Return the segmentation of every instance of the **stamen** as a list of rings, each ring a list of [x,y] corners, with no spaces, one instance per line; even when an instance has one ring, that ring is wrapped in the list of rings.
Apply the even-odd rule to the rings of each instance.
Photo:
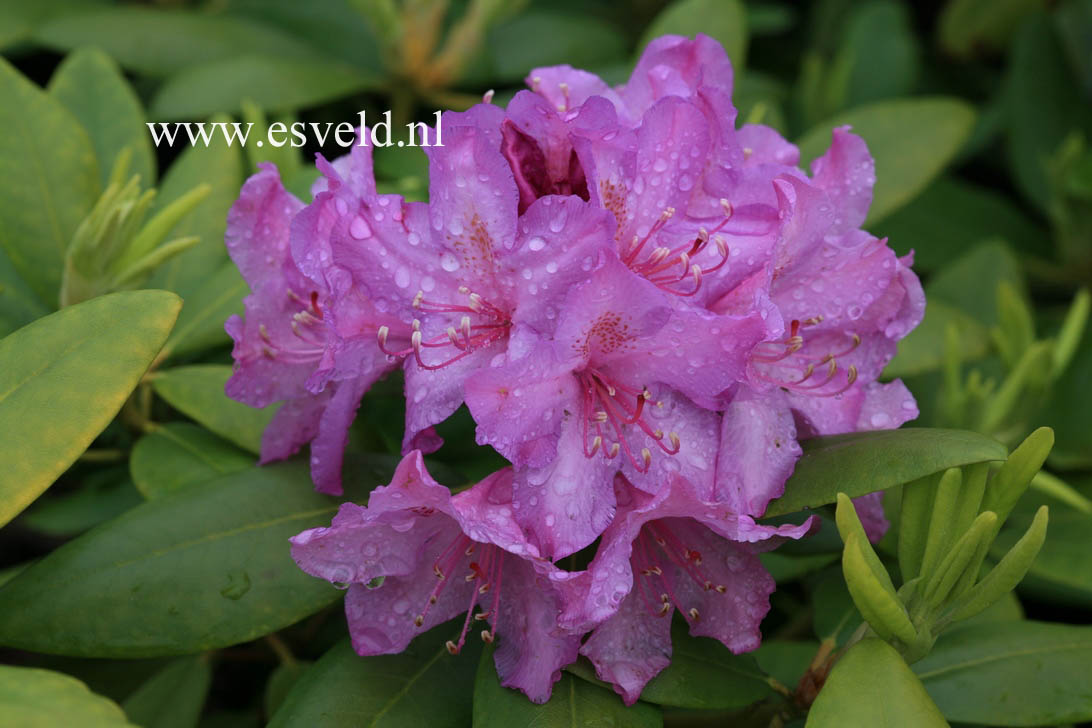
[[[482,99],[482,103],[487,104],[491,104],[493,100],[495,92],[494,89],[490,89],[484,93]]]

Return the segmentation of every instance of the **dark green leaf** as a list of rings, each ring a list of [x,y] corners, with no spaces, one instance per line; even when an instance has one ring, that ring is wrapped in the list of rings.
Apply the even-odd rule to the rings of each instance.
[[[248,469],[256,463],[254,455],[243,451],[204,429],[190,423],[173,422],[160,427],[141,438],[133,448],[130,465],[133,481],[139,491],[149,500],[157,498],[190,485],[206,482],[221,476]]]
[[[947,728],[948,724],[918,679],[895,650],[880,639],[870,638],[857,643],[837,662],[810,710],[806,724],[808,728],[844,728],[848,726],[882,726],[886,728]]]
[[[1000,51],[1005,49],[1011,36],[1026,20],[1026,16],[1045,5],[1045,0],[949,0],[940,16],[938,30],[939,40],[945,51],[953,56],[965,58],[986,51]]]
[[[767,639],[752,654],[761,669],[790,689],[797,685],[819,650],[820,644],[814,641],[794,641]]]
[[[972,316],[986,326],[991,327],[998,323],[997,297],[997,287],[1002,282],[1010,284],[1021,299],[1027,302],[1026,284],[1020,262],[1004,243],[993,241],[975,246],[972,250],[938,272],[931,278],[925,290],[928,301],[941,300]]]
[[[865,140],[876,161],[876,182],[873,201],[866,224],[874,224],[910,201],[936,177],[957,153],[973,127],[975,116],[974,110],[962,100],[940,97],[904,99],[882,102],[849,110],[817,125],[799,141],[801,161],[806,164],[821,155],[830,145],[832,127],[848,124]]]
[[[961,358],[965,362],[975,361],[989,353],[991,344],[988,330],[985,325],[959,308],[948,304],[938,297],[928,299],[923,321],[905,338],[898,343],[897,354],[884,370],[884,378],[908,377],[939,369],[944,361],[946,331],[950,325],[956,327]]]
[[[34,39],[49,47],[66,51],[89,44],[101,48],[125,68],[156,76],[168,75],[189,66],[248,53],[268,53],[286,58],[311,59],[322,57],[320,51],[277,29],[252,20],[200,13],[187,10],[162,10],[149,7],[127,6],[64,14],[39,28]]]
[[[78,715],[80,728],[120,728],[131,725],[119,706],[105,698],[90,692],[85,684],[67,675],[48,670],[0,665],[0,705],[3,709],[3,721],[8,725],[24,728],[52,728],[56,726],[70,725],[74,717]]]
[[[1079,346],[1069,365],[1056,383],[1046,407],[1042,422],[1054,428],[1056,440],[1048,462],[1055,467],[1062,469],[1092,468],[1092,379],[1088,376],[1092,368],[1092,328],[1086,330]]]
[[[879,237],[888,237],[891,245],[900,255],[914,250],[915,271],[939,269],[958,258],[976,244],[989,239],[1003,239],[1017,250],[1041,254],[1048,233],[1026,215],[1008,198],[988,188],[975,185],[954,177],[941,177],[925,189],[919,197],[881,222],[871,231]]]
[[[1008,456],[1004,445],[986,436],[967,431],[919,428],[907,428],[813,438],[802,442],[804,452],[785,488],[785,495],[771,502],[766,512],[767,517],[794,512],[834,502],[839,491],[854,497],[902,484],[951,467],[957,467],[977,462],[1004,460]]]
[[[103,296],[50,315],[0,340],[0,437],[5,442],[0,454],[0,524],[6,523],[42,493],[81,454],[121,408],[166,339],[181,306],[177,296],[163,291],[136,291]]]
[[[206,117],[217,112],[239,112],[244,100],[251,100],[264,110],[287,111],[310,107],[376,86],[381,80],[340,63],[323,60],[288,59],[270,56],[241,56],[191,66],[169,78],[160,88],[151,106],[151,117],[158,119],[178,119],[187,120]]]
[[[152,381],[155,392],[175,408],[222,437],[253,453],[259,453],[262,434],[277,408],[276,404],[260,410],[229,399],[224,392],[224,387],[232,372],[229,365],[194,365],[169,369],[156,374]]]
[[[962,627],[943,634],[929,655],[914,665],[914,670],[945,715],[952,720],[991,725],[1024,726],[1054,725],[1092,720],[1092,694],[1089,690],[1089,666],[1092,662],[1092,628],[1030,621],[1013,621]]]
[[[834,61],[833,72],[843,85],[835,108],[850,108],[890,98],[909,95],[914,89],[919,71],[919,49],[912,29],[909,11],[903,4],[889,0],[874,0],[857,6],[849,16],[842,45]]]
[[[0,136],[0,244],[14,268],[40,299],[52,307],[56,305],[66,250],[76,229],[99,196],[99,172],[92,143],[81,125],[62,104],[30,82],[5,60],[0,60],[0,129],[5,130]]]
[[[540,705],[532,703],[523,693],[501,686],[493,661],[493,649],[487,648],[483,652],[478,668],[473,694],[473,728],[511,728],[515,726],[533,726],[537,728],[658,728],[664,724],[658,709],[641,701],[627,708],[617,694],[565,672],[554,686],[550,701]]]
[[[138,98],[113,61],[99,49],[85,48],[73,52],[64,60],[50,80],[49,93],[68,108],[89,134],[98,162],[100,176],[103,186],[107,183],[116,158],[123,149],[130,148],[132,155],[129,170],[131,174],[139,174],[144,187],[153,187],[156,179],[155,157],[142,106]]]
[[[743,3],[736,0],[674,0],[650,23],[638,45],[638,52],[642,51],[650,41],[662,35],[671,34],[692,37],[698,33],[709,35],[722,44],[738,74],[744,69],[748,41],[747,14]]]
[[[625,54],[626,41],[617,28],[586,15],[571,14],[535,9],[494,26],[488,33],[487,52],[491,75],[496,80],[514,82],[523,79],[533,68],[564,63],[583,68],[593,67],[616,60]],[[540,42],[549,37],[550,43]]]
[[[1092,607],[1092,516],[1061,506],[1052,505],[1046,539],[1020,589],[1048,600]],[[998,560],[1016,543],[1031,523],[1030,513],[1020,513],[1012,516],[991,547],[991,556]]]
[[[1025,21],[1012,46],[1008,67],[1006,108],[1008,121],[1007,157],[1015,182],[1026,198],[1045,211],[1050,203],[1050,186],[1048,182],[1047,163],[1070,132],[1079,129],[1092,136],[1092,105],[1076,90],[1079,86],[1048,16],[1040,13]]]
[[[850,595],[840,568],[831,570],[816,587],[812,595],[812,602],[814,613],[813,626],[816,637],[822,640],[831,640],[838,646],[845,644],[862,623],[862,618]]]
[[[474,681],[474,667],[481,649],[479,640],[470,640],[461,655],[451,656],[445,646],[445,641],[459,630],[461,623],[450,622],[418,636],[403,653],[363,658],[354,652],[348,639],[339,643],[310,668],[291,690],[270,724],[270,728],[309,728],[313,726],[355,728],[399,728],[403,726],[418,726],[462,728],[470,724]]]
[[[40,533],[56,537],[69,537],[77,535],[138,505],[143,499],[121,467],[94,472],[85,479],[81,488],[58,495],[51,492],[37,501],[20,517],[20,524]]]
[[[188,654],[247,641],[293,623],[338,599],[339,592],[327,583],[301,572],[290,557],[288,538],[303,530],[329,523],[341,500],[314,493],[306,462],[295,462],[243,471],[145,503],[53,551],[0,588],[0,644],[41,652],[76,656],[137,657]],[[395,459],[377,456],[347,470],[348,499],[362,500],[373,486],[390,478]]]
[[[47,308],[14,268],[4,248],[0,244],[0,338],[5,335],[49,313],[52,308]]]
[[[274,716],[290,692],[312,665],[310,661],[296,661],[279,664],[271,674],[267,682],[263,696],[263,708],[267,716]]]
[[[204,656],[177,658],[149,679],[123,702],[123,707],[129,718],[144,728],[196,728],[211,682],[212,673],[208,658]]]

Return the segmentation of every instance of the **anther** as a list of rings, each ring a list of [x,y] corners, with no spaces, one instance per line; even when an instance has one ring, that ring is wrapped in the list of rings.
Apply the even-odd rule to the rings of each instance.
[[[687,611],[692,620],[696,621],[700,619],[700,614],[697,608],[691,608]]]
[[[459,648],[453,641],[449,640],[445,644],[446,648],[451,655],[457,655],[459,652]]]
[[[385,347],[387,339],[389,332],[389,327],[384,325],[379,327],[377,334],[379,344],[381,349]]]
[[[717,585],[715,588],[716,591],[721,594],[725,594],[727,590],[725,585]]]
[[[494,640],[493,635],[490,630],[481,630],[481,639],[487,644],[492,644]]]
[[[272,343],[267,329],[264,324],[260,324],[259,328],[259,332],[261,339],[267,343]]]
[[[444,574],[438,564],[434,564],[433,570],[435,575],[438,579],[444,579]]]
[[[487,104],[491,104],[495,93],[494,89],[490,89],[484,93],[482,99],[482,103]]]
[[[727,245],[723,238],[718,235],[713,238],[714,244],[717,246],[718,254],[724,257],[728,257],[728,250]]]
[[[594,421],[601,423],[605,423],[608,421],[609,417],[608,413],[603,410],[599,410],[595,412]]]
[[[731,203],[725,198],[721,198],[719,202],[724,211],[727,218],[731,217],[733,213],[733,207]]]
[[[669,438],[673,448],[676,449],[680,448],[680,438],[676,432],[669,432]]]
[[[424,617],[422,614],[418,614],[414,619],[414,623],[416,627],[421,627],[424,621]]]
[[[424,294],[423,290],[419,290],[416,294],[412,302],[412,307],[415,309],[419,309],[423,300]]]
[[[596,436],[593,440],[589,453],[589,457],[595,454],[602,444],[602,436]]]
[[[620,450],[620,446],[619,443],[613,443],[607,455],[608,459],[612,459],[617,456]]]
[[[650,466],[651,462],[651,453],[647,447],[641,449],[641,455],[644,465],[646,472]]]
[[[489,612],[480,612],[474,615],[474,621],[483,621],[489,618]]]

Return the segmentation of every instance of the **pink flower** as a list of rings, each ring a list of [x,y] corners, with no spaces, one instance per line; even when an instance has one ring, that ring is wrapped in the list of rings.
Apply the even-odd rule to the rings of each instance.
[[[461,635],[446,645],[451,653],[458,653],[474,624],[487,623],[480,636],[487,642],[499,641],[494,660],[503,685],[520,689],[534,702],[546,702],[563,666],[576,659],[580,636],[563,633],[556,626],[561,607],[560,593],[551,576],[560,572],[540,556],[511,518],[510,492],[511,471],[500,471],[456,496],[429,476],[419,452],[412,452],[401,461],[390,485],[373,490],[366,508],[349,503],[343,504],[330,527],[311,529],[292,538],[292,556],[305,572],[348,587],[345,606],[354,648],[363,656],[401,652],[416,635],[465,612]]]
[[[634,275],[614,256],[568,292],[552,340],[542,342],[525,354],[485,370],[466,384],[466,401],[478,424],[478,442],[493,446],[517,466],[513,495],[516,519],[531,531],[544,554],[557,559],[591,544],[611,519],[614,503],[612,480],[619,469],[639,486],[654,493],[666,477],[682,468],[697,481],[711,483],[716,437],[715,414],[702,408],[715,406],[720,395],[744,375],[745,362],[753,346],[767,335],[766,322],[759,311],[739,316],[718,316],[700,309],[678,307],[672,297],[647,280]]]
[[[229,214],[226,238],[228,251],[252,290],[245,300],[246,317],[231,316],[225,327],[234,340],[235,371],[226,386],[226,395],[257,408],[284,401],[262,436],[261,463],[290,457],[304,444],[311,442],[312,477],[319,492],[341,493],[340,470],[347,432],[363,393],[389,366],[383,359],[325,386],[313,387],[315,372],[338,342],[327,316],[332,294],[324,281],[305,276],[296,264],[289,248],[290,226],[304,205],[284,189],[274,165],[266,164],[243,187]]]
[[[769,608],[768,597],[776,585],[754,554],[770,548],[786,538],[800,538],[810,530],[812,519],[800,526],[764,527],[718,503],[706,501],[685,478],[674,477],[653,496],[633,487],[620,475],[616,483],[620,510],[604,534],[595,556],[585,573],[555,576],[565,589],[566,601],[560,625],[575,632],[593,631],[579,651],[591,660],[600,678],[613,684],[629,705],[637,700],[646,683],[669,664],[671,655],[670,618],[676,609],[688,623],[691,635],[713,637],[738,654],[757,648],[761,639],[759,625]]]

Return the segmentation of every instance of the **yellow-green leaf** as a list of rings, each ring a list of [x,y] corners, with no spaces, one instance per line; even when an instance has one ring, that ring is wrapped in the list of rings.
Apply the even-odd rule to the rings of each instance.
[[[161,348],[179,312],[181,300],[166,291],[134,291],[103,296],[49,315],[0,340],[0,437],[5,445],[0,451],[0,525],[10,520],[46,489],[79,456],[115,416]]]
[[[70,676],[50,670],[0,665],[0,720],[3,724],[23,728],[53,728],[57,726],[72,725],[76,717],[81,728],[120,728],[131,725],[119,705],[106,698],[92,693],[84,683]]]

